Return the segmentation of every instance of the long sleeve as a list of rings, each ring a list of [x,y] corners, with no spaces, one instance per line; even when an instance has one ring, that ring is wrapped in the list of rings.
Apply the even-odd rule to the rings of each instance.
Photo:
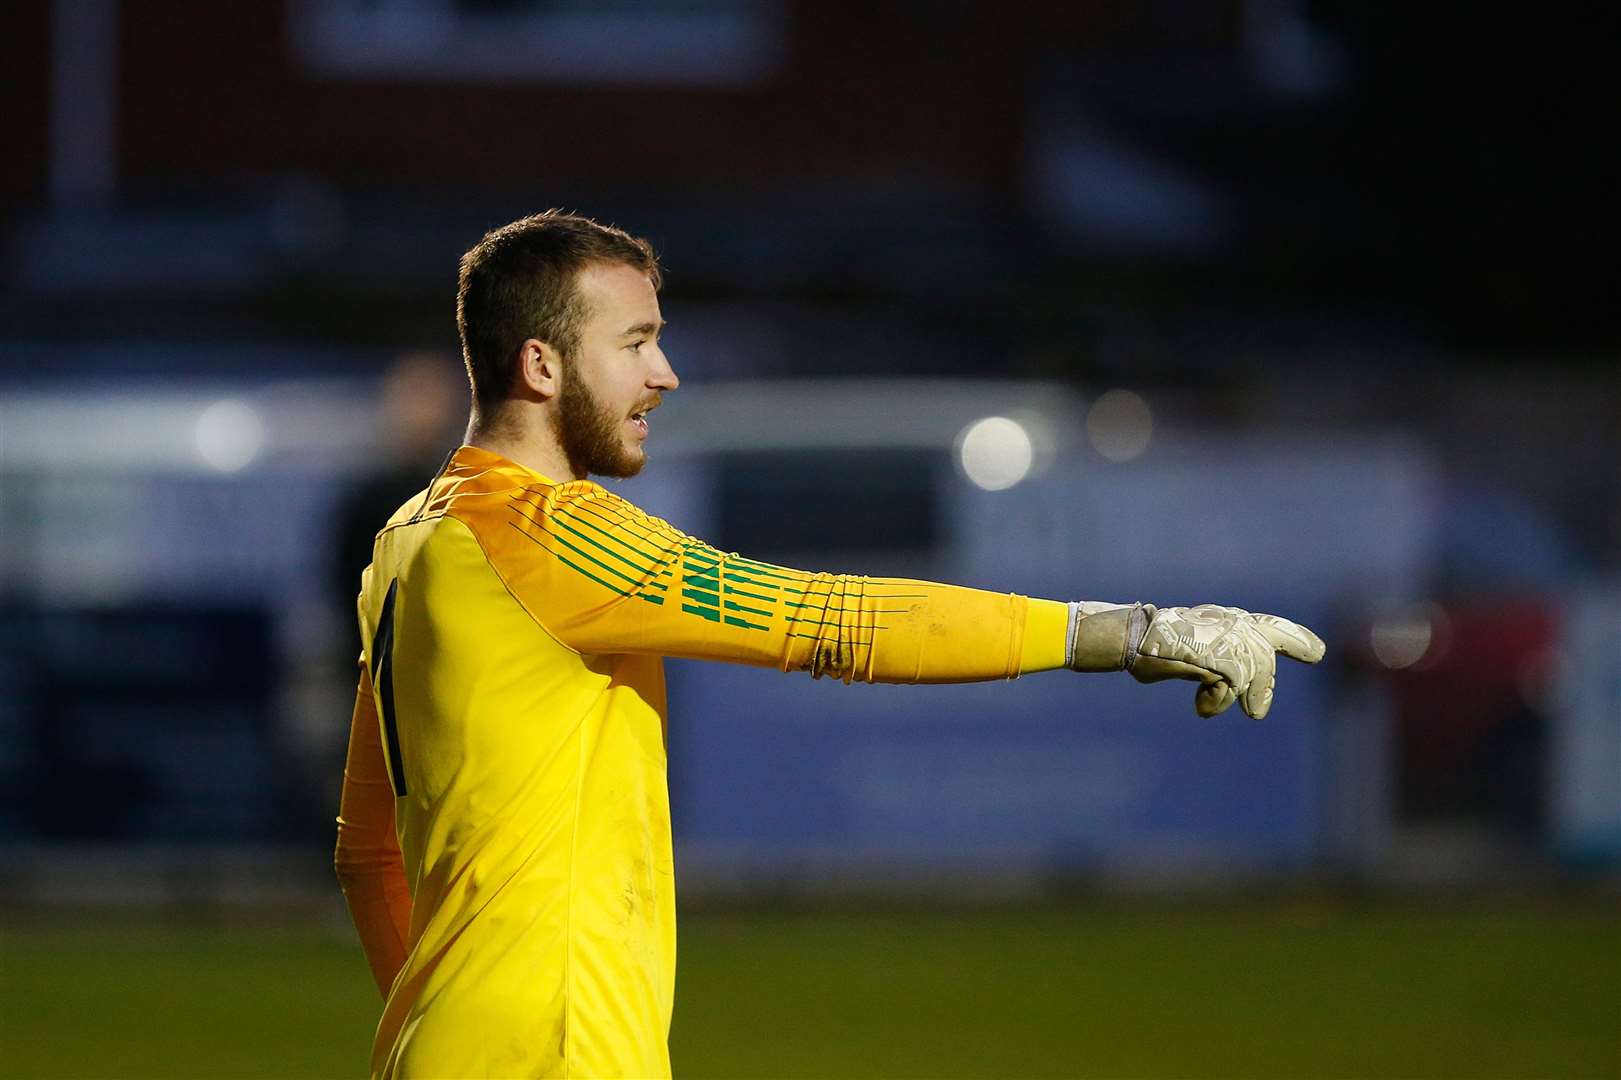
[[[1043,639],[1027,648],[1025,637],[1030,604],[1026,597],[919,580],[808,572],[722,552],[678,530],[589,481],[529,484],[451,513],[470,525],[507,588],[558,641],[580,652],[628,652],[753,664],[859,681],[935,683],[1014,678],[1030,659],[1039,667],[1061,666],[1064,647],[1050,609],[1042,608]]]
[[[342,789],[334,867],[377,985],[386,996],[406,957],[412,902],[395,831],[393,795],[386,768],[370,676],[363,664],[353,713]]]

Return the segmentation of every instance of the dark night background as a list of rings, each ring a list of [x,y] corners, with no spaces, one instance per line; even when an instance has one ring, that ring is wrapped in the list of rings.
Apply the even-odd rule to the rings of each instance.
[[[670,780],[685,921],[675,1060],[686,1075],[1614,1075],[1621,801],[1621,319],[1616,287],[1616,15],[1611,5],[1465,6],[1262,0],[1059,3],[799,0],[25,0],[0,7],[6,152],[0,155],[0,913],[0,1044],[21,1075],[331,1075],[359,1064],[376,1005],[329,870],[337,787],[353,687],[353,590],[374,530],[460,439],[466,406],[454,322],[456,259],[489,228],[549,206],[576,210],[651,238],[665,265],[666,347],[684,385],[656,418],[652,465],[623,494],[727,551],[818,569],[928,578],[1043,596],[1228,602],[1300,618],[1330,642],[1324,665],[1284,670],[1271,718],[1194,723],[1181,690],[1040,676],[970,688],[835,687],[727,666],[671,661]]]

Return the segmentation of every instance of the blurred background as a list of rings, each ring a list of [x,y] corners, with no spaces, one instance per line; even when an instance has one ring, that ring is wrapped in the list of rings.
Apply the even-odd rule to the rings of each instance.
[[[1046,597],[1232,603],[1305,621],[1329,642],[1322,666],[1286,666],[1269,720],[1194,718],[1190,687],[1052,674],[972,687],[844,687],[768,671],[670,662],[670,770],[683,920],[674,1063],[685,1076],[1621,1076],[1621,308],[1615,295],[1613,17],[1536,9],[1485,15],[1306,0],[1124,3],[482,0],[19,0],[0,11],[7,140],[0,189],[0,1055],[14,1076],[324,1076],[362,1073],[379,1003],[330,870],[333,827],[358,645],[352,602],[373,532],[460,440],[467,404],[454,327],[456,258],[489,228],[548,206],[576,210],[651,238],[666,263],[666,348],[684,384],[657,415],[645,474],[614,489],[720,548],[811,569],[931,578]]]

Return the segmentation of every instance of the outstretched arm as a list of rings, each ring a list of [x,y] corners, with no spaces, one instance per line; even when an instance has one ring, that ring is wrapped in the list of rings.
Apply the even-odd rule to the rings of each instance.
[[[508,493],[498,515],[485,503],[473,524],[488,559],[512,593],[557,640],[584,653],[640,653],[771,666],[849,681],[954,682],[1012,678],[1026,671],[1063,666],[1067,612],[1061,603],[920,580],[812,572],[776,565],[717,550],[590,482],[534,485]]]
[[[1179,677],[1201,682],[1196,708],[1210,716],[1238,700],[1257,718],[1269,708],[1276,649],[1309,663],[1321,656],[1322,644],[1310,631],[1281,619],[1225,608],[1166,609],[1092,602],[1066,604],[919,580],[813,573],[721,552],[586,480],[560,484],[540,483],[510,491],[498,517],[481,516],[480,542],[509,589],[556,638],[581,652],[632,652],[773,666],[853,681],[932,683],[1001,679],[1063,666],[1082,671],[1129,670],[1142,681]]]

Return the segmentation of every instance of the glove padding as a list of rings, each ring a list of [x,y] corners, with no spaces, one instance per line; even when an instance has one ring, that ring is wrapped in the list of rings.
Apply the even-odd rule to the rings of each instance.
[[[1201,717],[1212,717],[1224,711],[1237,699],[1250,717],[1259,720],[1267,714],[1273,701],[1277,652],[1306,663],[1315,663],[1324,656],[1325,644],[1308,628],[1272,614],[1253,614],[1237,608],[1206,604],[1188,608],[1146,608],[1151,618],[1127,668],[1138,681],[1149,683],[1175,677],[1202,682],[1195,695],[1195,709]]]

